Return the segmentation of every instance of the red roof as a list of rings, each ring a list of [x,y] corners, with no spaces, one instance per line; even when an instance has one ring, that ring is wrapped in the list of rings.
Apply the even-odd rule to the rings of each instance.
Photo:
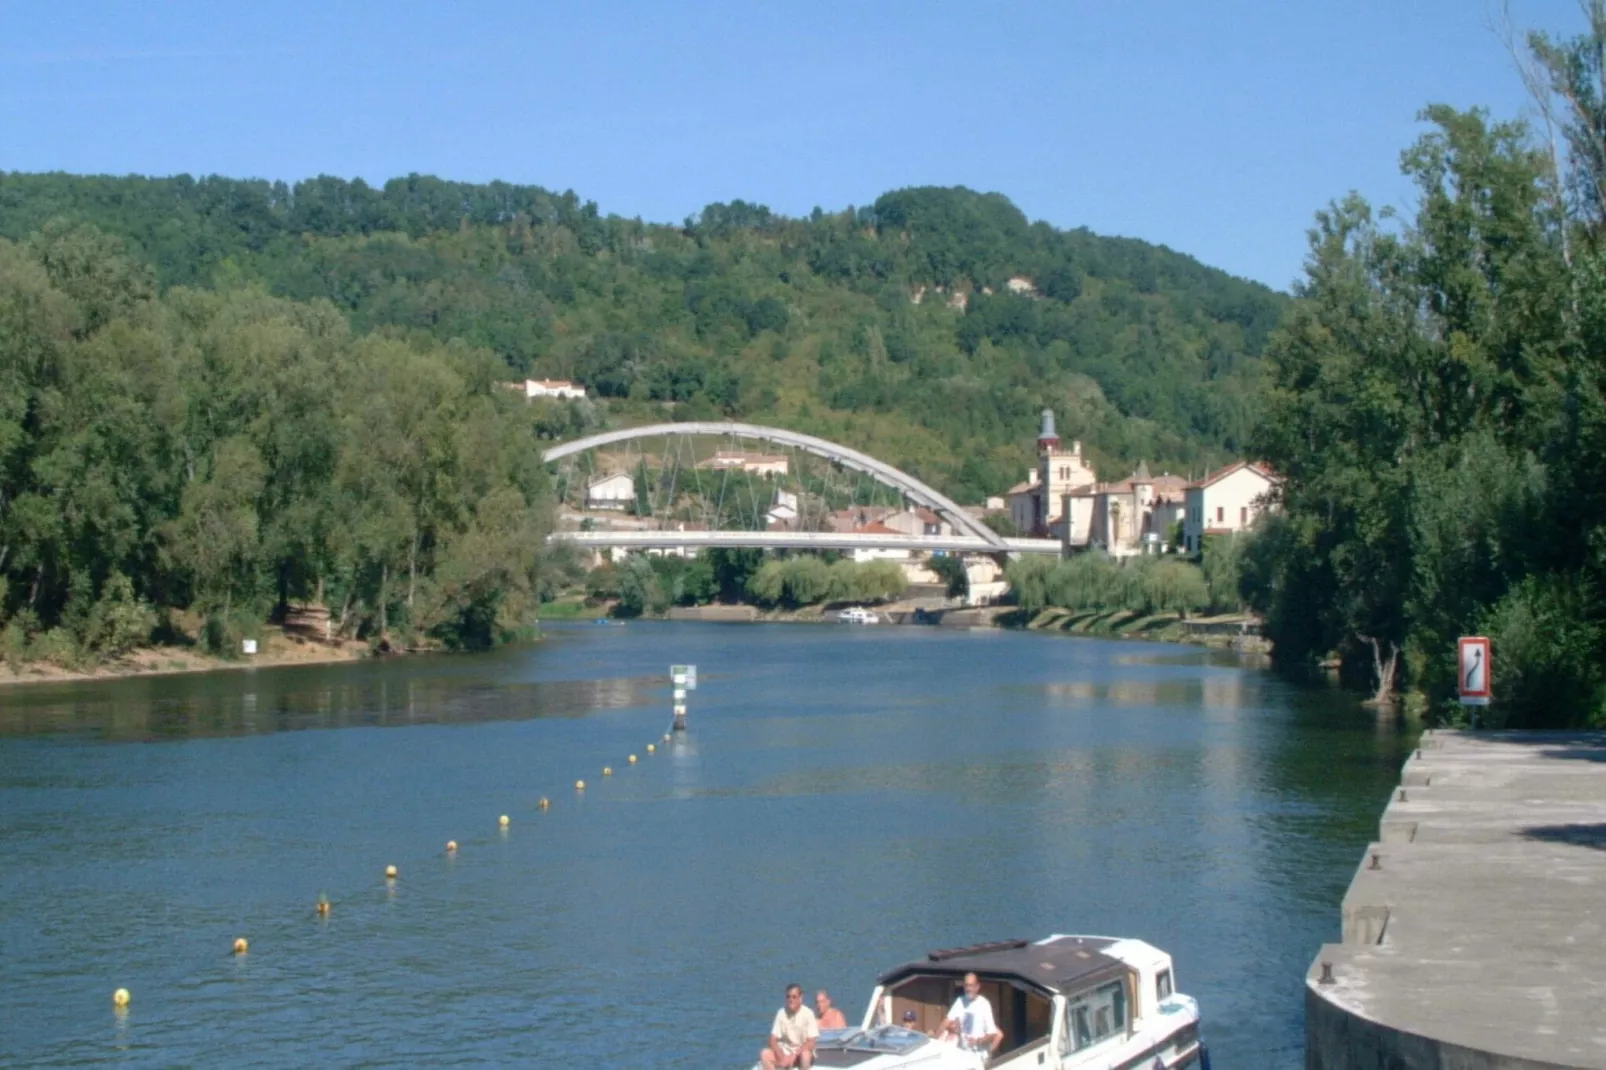
[[[903,535],[904,533],[892,529],[880,521],[873,521],[857,529],[859,533],[875,534],[882,535]]]
[[[1222,468],[1202,479],[1187,485],[1187,489],[1204,489],[1220,481],[1242,469],[1249,469],[1269,481],[1275,482],[1278,478],[1272,471],[1259,463],[1247,461],[1237,461]]]

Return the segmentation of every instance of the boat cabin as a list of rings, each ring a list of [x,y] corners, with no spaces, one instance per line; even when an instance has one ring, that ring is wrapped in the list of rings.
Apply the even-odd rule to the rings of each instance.
[[[1160,1018],[1184,1009],[1171,999],[1174,987],[1170,956],[1141,941],[1056,935],[1039,942],[1012,940],[932,952],[923,960],[907,963],[880,976],[862,1028],[902,1024],[926,1034],[939,1034],[967,973],[975,973],[1004,1039],[988,1067],[1067,1067],[1110,1064],[1104,1059],[1123,1055],[1137,1042],[1137,1050],[1169,1056],[1164,1066],[1189,1066],[1191,1049],[1197,1047],[1197,1026],[1179,1033],[1174,1027],[1183,1023],[1173,1016],[1162,1030]],[[1151,1034],[1166,1041],[1153,1048],[1138,1034]]]

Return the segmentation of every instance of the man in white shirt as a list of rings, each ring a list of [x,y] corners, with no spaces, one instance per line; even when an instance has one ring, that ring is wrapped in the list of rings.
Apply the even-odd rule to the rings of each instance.
[[[964,979],[964,993],[955,1000],[948,1013],[945,1028],[957,1034],[962,1048],[995,1054],[1004,1037],[996,1024],[989,1000],[980,994],[980,984],[976,973],[967,973]]]
[[[784,1008],[778,1010],[771,1029],[768,1046],[761,1051],[760,1060],[765,1070],[808,1070],[813,1066],[815,1046],[819,1035],[818,1024],[813,1011],[803,1005],[802,989],[797,983],[787,986]]]

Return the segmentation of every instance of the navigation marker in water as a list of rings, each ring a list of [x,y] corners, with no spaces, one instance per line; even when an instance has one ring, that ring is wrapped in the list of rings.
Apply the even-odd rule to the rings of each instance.
[[[394,865],[387,865],[385,872],[385,876],[388,881],[394,881],[398,876],[398,868]]]
[[[446,844],[446,852],[449,854],[455,854],[458,848],[458,843],[454,840],[449,840]]]
[[[628,758],[629,764],[636,764],[638,760],[636,754],[631,754]]]
[[[129,1005],[131,998],[129,991],[125,988],[117,988],[113,995],[113,1002],[115,1006],[121,1008]]]
[[[547,797],[543,796],[539,801],[538,806],[542,811],[549,809],[551,804]]]
[[[498,823],[501,828],[506,829],[510,824],[510,820],[509,816],[504,814],[499,817]]]
[[[604,766],[603,771],[603,776],[608,777],[612,776],[612,771],[611,767]]]
[[[584,780],[582,779],[576,781],[575,788],[577,791],[581,791],[585,790],[586,785]]]
[[[655,753],[655,744],[650,743],[646,747],[646,751],[650,754]]]
[[[242,937],[236,939],[233,944],[233,953],[236,955],[243,955],[247,953],[249,948],[248,941]]]

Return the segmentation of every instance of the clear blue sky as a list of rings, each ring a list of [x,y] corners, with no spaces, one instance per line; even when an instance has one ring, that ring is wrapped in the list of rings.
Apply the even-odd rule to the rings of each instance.
[[[885,190],[916,184],[958,184],[1006,194],[1032,218],[1160,243],[1283,289],[1299,274],[1313,211],[1352,188],[1384,204],[1408,201],[1397,158],[1419,131],[1414,114],[1428,102],[1487,106],[1503,117],[1523,113],[1526,97],[1489,19],[1497,0],[1019,0],[1011,3],[861,2],[404,2],[13,2],[0,5],[0,170],[205,175],[296,179],[326,173],[378,182],[410,172],[572,189],[608,212],[674,223],[711,201],[747,198],[791,215],[868,203]],[[1574,0],[1511,0],[1520,22],[1570,34],[1582,25]]]

